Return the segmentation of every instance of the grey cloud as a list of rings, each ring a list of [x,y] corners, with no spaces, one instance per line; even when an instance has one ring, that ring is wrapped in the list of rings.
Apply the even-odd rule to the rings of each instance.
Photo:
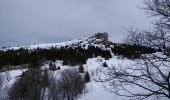
[[[128,26],[132,23],[135,23],[136,27],[147,28],[149,24],[149,21],[146,15],[144,15],[143,11],[139,10],[137,7],[142,5],[141,0],[0,0],[0,47],[4,46],[8,46],[27,45],[34,43],[42,43],[57,42],[66,41],[75,38],[84,36],[88,34],[93,34],[97,32],[108,32],[110,36],[110,40],[114,42],[120,42],[124,36],[122,31],[124,26]]]

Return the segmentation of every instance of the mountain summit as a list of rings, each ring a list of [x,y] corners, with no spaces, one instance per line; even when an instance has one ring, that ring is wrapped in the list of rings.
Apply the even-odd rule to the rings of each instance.
[[[107,32],[103,32],[105,33],[96,33],[94,36],[96,40],[96,42],[101,43],[108,43],[109,41],[108,42],[108,37],[109,37]]]
[[[100,45],[104,44],[111,43],[108,39],[109,37],[108,33],[104,32],[102,33],[97,33],[91,36],[87,36],[83,38],[70,40],[70,41],[58,43],[54,43],[40,44],[25,46],[13,47],[2,49],[5,50],[9,50],[13,49],[16,50],[22,48],[26,49],[30,49],[45,48],[57,47],[58,48],[68,46],[73,47],[77,46],[81,46],[96,45]]]

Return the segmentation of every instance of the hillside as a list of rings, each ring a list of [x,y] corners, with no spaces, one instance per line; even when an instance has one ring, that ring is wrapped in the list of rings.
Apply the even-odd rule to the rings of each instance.
[[[157,51],[155,48],[153,48],[137,45],[133,45],[123,44],[113,43],[108,40],[108,34],[106,33],[98,33],[91,36],[80,39],[75,39],[67,42],[59,43],[43,44],[26,46],[18,47],[13,47],[7,48],[0,50],[0,62],[1,68],[6,65],[10,65],[14,66],[18,65],[34,63],[33,65],[37,65],[39,63],[48,60],[46,61],[53,60],[51,61],[59,60],[63,60],[65,65],[74,65],[82,63],[85,64],[88,59],[89,58],[98,57],[96,56],[101,56],[106,59],[110,58],[114,55],[120,55],[129,59],[135,59],[140,58],[141,54],[153,53]]]
[[[58,43],[53,43],[43,44],[31,45],[27,46],[11,47],[5,47],[1,50],[13,50],[11,49],[16,50],[21,48],[26,49],[32,50],[30,49],[45,48],[57,47],[56,48],[64,47],[69,46],[67,47],[72,47],[83,46],[85,47],[89,45],[103,46],[100,44],[106,44],[111,43],[108,39],[108,34],[106,33],[97,33],[91,36],[87,36],[79,39],[74,39],[69,41]]]
[[[142,54],[146,54],[155,53],[156,49],[148,47],[137,45],[119,44],[113,43],[108,40],[108,33],[98,33],[91,36],[80,39],[75,39],[67,42],[35,45],[16,47],[5,48],[0,51],[0,61],[1,71],[0,75],[1,83],[2,88],[1,89],[0,99],[4,99],[7,100],[14,97],[18,99],[13,100],[23,99],[27,99],[46,100],[61,100],[66,99],[70,100],[70,98],[78,100],[93,100],[95,99],[102,100],[107,98],[107,100],[112,100],[114,97],[118,100],[126,99],[125,98],[116,96],[116,95],[108,92],[103,88],[100,82],[95,81],[98,76],[102,75],[102,77],[106,76],[101,73],[95,73],[99,70],[105,70],[108,68],[123,66],[125,65],[126,67],[130,66],[135,63],[136,60],[140,59]],[[88,71],[90,79],[91,80],[85,81],[85,77]],[[35,84],[35,88],[40,92],[35,92],[32,88]],[[43,88],[43,97],[40,96]],[[33,83],[33,86],[27,83],[29,82]],[[67,88],[63,85],[66,84]],[[36,94],[36,96],[32,95]]]

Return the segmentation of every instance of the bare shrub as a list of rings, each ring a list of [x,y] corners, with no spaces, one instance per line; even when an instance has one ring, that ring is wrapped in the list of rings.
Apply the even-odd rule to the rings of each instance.
[[[0,91],[1,91],[3,84],[3,77],[4,76],[0,75]]]
[[[48,79],[43,79],[49,77],[44,75],[47,75],[45,71],[44,74],[42,74],[43,72],[39,70],[35,69],[29,69],[29,70],[23,73],[20,79],[17,80],[12,86],[9,92],[9,94],[10,100],[43,100],[45,91],[46,86],[48,86]]]
[[[73,100],[80,96],[84,91],[85,87],[85,85],[82,77],[77,70],[78,69],[71,68],[73,69],[67,69],[61,72],[58,78],[57,79],[55,75],[53,74],[55,73],[50,73],[49,78],[50,76],[49,82],[50,84],[49,89],[48,100]]]

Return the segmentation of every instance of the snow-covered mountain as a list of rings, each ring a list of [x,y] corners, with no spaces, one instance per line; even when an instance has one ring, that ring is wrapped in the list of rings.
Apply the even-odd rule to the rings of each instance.
[[[86,85],[87,93],[83,93],[77,98],[74,100],[104,100],[102,99],[111,100],[127,100],[127,98],[112,93],[105,88],[101,87],[104,85],[101,83],[96,81],[96,80],[99,76],[104,77],[108,77],[101,72],[96,72],[102,70],[105,72],[110,68],[115,68],[119,69],[120,67],[121,66],[127,68],[132,66],[136,66],[136,61],[140,61],[140,56],[139,58],[135,55],[139,52],[142,47],[144,51],[139,53],[146,54],[154,53],[156,51],[148,51],[151,50],[155,50],[150,48],[134,45],[134,46],[126,44],[119,44],[113,43],[108,40],[108,34],[106,33],[96,33],[96,34],[82,38],[78,39],[74,39],[66,42],[58,43],[54,43],[42,44],[26,46],[15,47],[3,48],[2,50],[6,51],[7,50],[17,50],[22,48],[27,49],[34,52],[34,49],[41,48],[47,50],[47,51],[54,48],[51,47],[59,48],[64,47],[73,47],[75,51],[77,46],[81,46],[81,48],[85,48],[85,50],[88,50],[88,46],[91,45],[96,47],[96,46],[103,50],[108,51],[111,55],[108,59],[105,58],[100,55],[96,56],[92,56],[86,59],[86,62],[81,66],[83,67],[85,72],[89,72],[90,74],[91,80],[88,84],[87,82]],[[7,70],[5,69],[0,72],[0,82],[2,82],[2,86],[0,89],[0,100],[10,100],[9,92],[17,81],[21,79],[22,77],[30,68],[26,67],[28,65],[22,64],[20,65],[16,65],[10,66]],[[56,82],[61,76],[61,73],[66,70],[69,69],[75,68],[75,70],[79,70],[80,65],[74,65],[72,66],[68,64],[64,64],[64,59],[57,59],[54,61],[45,61],[39,66],[39,70],[42,71],[48,70],[48,76],[54,78]],[[48,88],[45,89],[44,93],[44,100],[52,100],[46,98],[49,94]],[[141,88],[136,88],[127,86],[132,92],[136,92],[136,90],[143,91],[139,89]],[[57,69],[58,70],[50,70],[50,66],[54,66],[49,63],[56,65]],[[156,96],[155,98],[154,96],[150,98],[145,100],[149,100],[151,99],[155,100]],[[13,51],[14,54],[19,55],[19,52],[17,52]],[[70,59],[75,59],[72,54]],[[75,55],[83,55],[79,52]],[[84,73],[79,73],[81,74],[83,78],[84,77]],[[4,59],[6,55],[0,57]],[[10,60],[11,57],[12,59],[12,56],[8,55]],[[160,56],[164,55],[161,53],[159,53]],[[21,59],[25,58],[21,55]],[[63,54],[63,51],[62,54],[68,56],[68,54]],[[107,68],[103,66],[106,64]],[[130,56],[132,59],[127,58]],[[26,59],[29,56],[25,56]],[[137,57],[136,60],[135,58],[134,60],[135,56]],[[99,52],[102,54],[101,50]],[[164,99],[162,100],[166,100],[168,99]],[[1,52],[4,53],[5,55],[5,52]],[[35,62],[35,60],[32,61]],[[92,51],[95,52],[97,51]]]
[[[22,48],[27,49],[31,50],[29,49],[45,48],[49,48],[54,47],[58,48],[63,47],[67,47],[65,46],[72,47],[81,46],[85,48],[89,45],[97,46],[102,47],[106,44],[108,44],[113,43],[109,41],[108,38],[108,33],[104,32],[105,33],[97,33],[93,35],[84,37],[83,38],[75,39],[68,41],[59,43],[55,43],[39,44],[26,46],[10,47],[4,48],[1,50],[16,50]]]

